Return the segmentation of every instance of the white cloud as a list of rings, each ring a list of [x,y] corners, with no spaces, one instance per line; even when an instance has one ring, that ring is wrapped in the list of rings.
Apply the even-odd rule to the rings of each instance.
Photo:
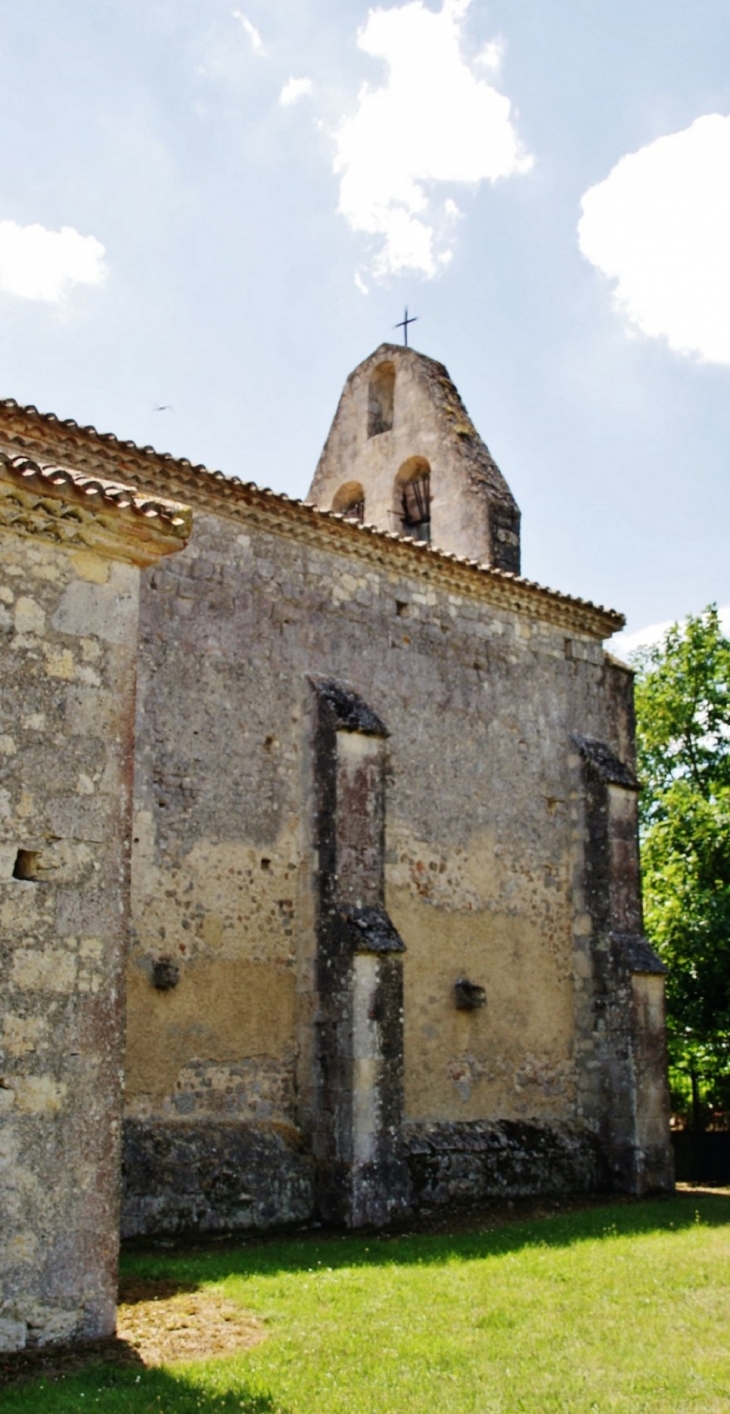
[[[298,98],[312,94],[313,84],[311,79],[307,78],[298,78],[290,77],[283,87],[280,94],[279,101],[283,106],[289,106],[297,102]]]
[[[609,652],[624,659],[630,654],[641,648],[650,647],[661,643],[668,630],[672,627],[675,620],[668,620],[663,622],[650,625],[630,633],[624,632],[614,637],[607,646]],[[721,628],[725,635],[730,636],[730,604],[719,608],[718,612]]]
[[[73,284],[100,284],[105,277],[104,246],[92,236],[83,237],[73,228],[67,226],[56,232],[48,230],[39,224],[21,226],[10,220],[0,221],[0,290],[21,298],[53,302],[60,302]]]
[[[484,48],[480,53],[476,55],[475,62],[482,65],[486,68],[495,72],[499,69],[504,54],[505,46],[503,39],[497,39],[486,44]]]
[[[364,85],[359,95],[357,111],[337,129],[334,171],[340,175],[339,210],[353,230],[383,239],[371,266],[375,279],[410,271],[431,278],[448,262],[455,213],[431,198],[433,182],[478,184],[529,169],[532,159],[524,153],[513,126],[510,101],[483,79],[477,78],[461,52],[462,24],[471,0],[445,0],[437,13],[418,0],[393,8],[371,10],[357,40],[362,50],[387,64],[387,81],[377,89]],[[494,68],[498,58],[498,46],[492,45],[480,57]]]
[[[730,364],[730,118],[716,114],[700,117],[689,128],[657,140],[620,160],[605,180],[584,194],[578,232],[580,248],[588,260],[616,283],[615,305],[633,328],[653,337],[664,337],[673,351],[719,364]]]
[[[253,52],[263,54],[264,50],[263,40],[259,32],[249,19],[239,10],[236,9],[232,11],[232,16],[240,22],[249,39]]]

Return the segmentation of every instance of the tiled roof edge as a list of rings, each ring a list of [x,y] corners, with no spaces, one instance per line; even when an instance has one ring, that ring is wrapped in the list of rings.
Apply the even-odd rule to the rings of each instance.
[[[540,617],[549,618],[563,611],[578,628],[592,636],[605,639],[625,627],[625,617],[615,610],[542,586],[522,576],[485,565],[369,525],[358,524],[337,513],[241,479],[155,450],[78,423],[72,419],[61,420],[54,414],[41,414],[34,405],[23,406],[13,399],[1,399],[0,404],[0,433],[4,413],[38,424],[52,436],[58,429],[94,447],[102,458],[112,455],[131,458],[138,464],[135,479],[143,483],[158,475],[181,478],[186,496],[206,498],[212,511],[240,500],[249,509],[262,510],[311,527],[315,523],[328,531],[349,537],[354,548],[358,543],[379,541],[381,552],[407,552],[412,568],[452,571],[457,568],[465,590],[476,589],[478,581],[503,589],[515,608],[532,608]],[[149,505],[162,505],[164,501],[150,500]],[[13,442],[13,433],[7,432],[7,440]]]
[[[141,494],[137,487],[103,478],[89,476],[64,466],[42,463],[22,455],[10,457],[0,450],[0,466],[11,473],[15,481],[24,486],[51,494],[62,495],[64,487],[85,498],[99,497],[105,506],[120,511],[129,511],[148,520],[159,519],[176,534],[183,528],[189,529],[191,518],[189,507],[175,501],[155,499]]]

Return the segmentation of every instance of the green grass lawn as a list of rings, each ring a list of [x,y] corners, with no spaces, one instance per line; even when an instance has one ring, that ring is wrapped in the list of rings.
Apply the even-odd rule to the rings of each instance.
[[[681,1413],[730,1414],[730,1196],[717,1194],[602,1207],[470,1234],[384,1237],[310,1237],[246,1244],[234,1250],[126,1254],[123,1267],[129,1274],[213,1285],[264,1319],[270,1336],[252,1350],[230,1358],[144,1371],[97,1364],[55,1383],[43,1382],[0,1391],[2,1414],[102,1409],[111,1414],[189,1414],[201,1410],[256,1414],[501,1414]]]

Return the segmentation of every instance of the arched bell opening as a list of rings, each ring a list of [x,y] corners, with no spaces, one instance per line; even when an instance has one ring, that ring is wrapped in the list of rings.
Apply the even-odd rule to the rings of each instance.
[[[360,523],[364,522],[365,500],[365,493],[362,484],[356,481],[349,481],[340,486],[334,496],[331,509],[349,519]]]
[[[396,527],[402,535],[426,542],[431,541],[431,470],[428,461],[420,456],[413,456],[402,464],[395,478],[394,493],[394,516]]]
[[[391,430],[393,425],[394,409],[394,394],[396,373],[394,364],[389,361],[378,365],[371,374],[368,387],[368,409],[367,436],[371,437]]]

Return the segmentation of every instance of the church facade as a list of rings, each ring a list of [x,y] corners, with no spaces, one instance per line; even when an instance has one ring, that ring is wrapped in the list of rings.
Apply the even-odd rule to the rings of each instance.
[[[661,966],[643,937],[637,839],[631,674],[603,645],[624,621],[614,612],[541,587],[520,576],[520,511],[443,367],[413,350],[384,344],[349,379],[305,504],[9,403],[0,404],[0,451],[133,486],[143,495],[192,507],[190,543],[142,571],[140,588],[125,1081],[123,1232],[132,1235],[262,1228],[314,1220],[378,1225],[419,1210],[501,1195],[612,1189],[636,1193],[672,1187]]]

